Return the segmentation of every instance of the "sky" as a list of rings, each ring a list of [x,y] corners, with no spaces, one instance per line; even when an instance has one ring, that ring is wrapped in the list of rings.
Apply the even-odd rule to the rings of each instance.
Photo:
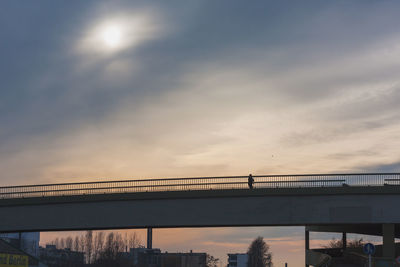
[[[400,171],[400,111],[400,74],[400,3],[396,1],[309,1],[305,2],[281,1],[151,1],[24,1],[2,0],[0,8],[0,185],[9,185],[142,178],[267,174]],[[283,255],[286,242],[297,242],[296,250],[302,245],[303,228],[223,229],[210,231],[202,229],[180,229],[192,237],[194,243],[209,242],[206,247],[220,253],[231,244],[244,243],[236,248],[242,252],[259,233],[276,245],[275,255]],[[166,248],[185,248],[183,239],[180,245],[161,243]],[[220,237],[214,241],[211,233]]]

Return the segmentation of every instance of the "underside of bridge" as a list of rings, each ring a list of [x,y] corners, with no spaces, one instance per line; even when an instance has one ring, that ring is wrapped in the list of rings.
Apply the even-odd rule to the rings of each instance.
[[[311,255],[307,253],[310,249],[310,239],[309,232],[323,232],[342,233],[342,252],[347,250],[347,233],[377,236],[381,236],[383,241],[381,249],[377,256],[379,256],[385,259],[393,260],[396,256],[396,247],[395,238],[400,238],[400,224],[385,223],[383,224],[348,224],[326,225],[318,225],[306,226],[305,231],[305,239],[306,261],[306,266],[308,266],[309,260],[306,259]]]
[[[383,224],[348,224],[344,225],[315,225],[306,227],[306,231],[315,232],[324,232],[345,233],[349,233],[366,235],[379,236],[383,236]],[[400,224],[394,224],[394,238],[400,238]]]

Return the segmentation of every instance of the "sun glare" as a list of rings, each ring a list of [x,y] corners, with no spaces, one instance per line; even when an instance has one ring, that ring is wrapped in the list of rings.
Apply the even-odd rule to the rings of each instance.
[[[101,38],[105,45],[110,48],[116,48],[121,44],[122,40],[122,32],[121,27],[120,27],[117,25],[107,25],[103,30],[101,34]]]
[[[90,53],[107,56],[114,55],[119,52],[135,46],[146,40],[155,37],[158,30],[155,24],[156,15],[148,13],[136,14],[132,14],[126,15],[116,15],[112,17],[101,19],[94,21],[92,25],[88,27],[84,33],[84,37],[80,40],[77,47],[79,52]]]

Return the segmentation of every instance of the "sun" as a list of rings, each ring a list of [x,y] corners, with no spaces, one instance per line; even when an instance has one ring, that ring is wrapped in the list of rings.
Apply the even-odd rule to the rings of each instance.
[[[137,14],[121,15],[116,14],[107,18],[105,17],[92,22],[82,33],[82,37],[77,44],[77,50],[80,53],[89,53],[93,55],[103,56],[107,57],[116,55],[120,52],[131,49],[145,41],[154,38],[159,31],[155,23],[156,15],[145,13],[141,14]]]
[[[101,39],[106,47],[111,48],[111,49],[118,48],[122,43],[122,27],[118,25],[106,25],[101,31]]]

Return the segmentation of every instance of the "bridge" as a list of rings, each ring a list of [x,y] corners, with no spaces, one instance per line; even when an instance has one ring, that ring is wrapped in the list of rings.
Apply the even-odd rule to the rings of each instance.
[[[400,173],[358,173],[354,174],[336,174],[278,175],[254,175],[254,189],[248,188],[248,176],[176,178],[111,181],[13,186],[0,187],[0,232],[47,231],[144,228],[179,227],[275,226],[306,226],[306,249],[309,241],[308,235],[309,231],[323,231],[346,232],[377,235],[383,236],[384,244],[383,255],[393,258],[395,253],[394,238],[400,236],[400,213],[397,206],[400,201]]]

